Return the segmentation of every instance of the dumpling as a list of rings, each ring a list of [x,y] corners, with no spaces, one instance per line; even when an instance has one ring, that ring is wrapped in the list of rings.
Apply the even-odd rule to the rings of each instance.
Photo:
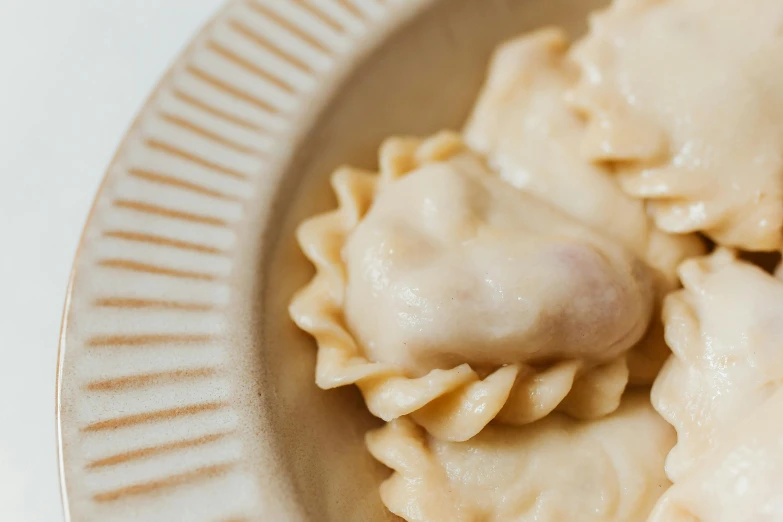
[[[604,167],[584,160],[579,152],[586,125],[565,102],[565,94],[577,81],[580,71],[567,55],[568,39],[563,30],[551,28],[537,31],[504,44],[495,52],[486,82],[464,131],[466,144],[488,156],[489,163],[507,182],[546,201],[625,246],[650,265],[672,286],[676,281],[676,268],[684,258],[699,254],[703,249],[701,242],[694,236],[671,235],[656,229],[647,214],[643,203],[625,194],[618,185],[611,172]]]
[[[466,362],[475,367],[496,367],[517,362],[534,363],[577,358],[605,364],[629,349],[643,334],[650,316],[650,295],[648,273],[630,253],[532,196],[509,188],[488,170],[478,156],[463,151],[445,161],[429,163],[382,187],[371,207],[347,239],[343,252],[347,273],[344,319],[370,359],[403,368],[408,375],[419,377],[436,368],[449,368]]]
[[[608,10],[592,18],[591,31],[572,53],[582,70],[581,81],[571,94],[572,105],[587,116],[589,123],[582,150],[589,159],[616,162],[622,187],[633,196],[649,199],[658,227],[671,232],[703,231],[719,244],[753,250],[775,250],[780,246],[783,210],[783,69],[779,66],[783,59],[783,2],[776,0],[616,0]]]
[[[718,446],[726,430],[745,422],[744,418],[783,386],[783,282],[751,264],[737,259],[736,254],[730,250],[719,249],[710,256],[686,261],[679,270],[685,288],[667,297],[664,310],[666,338],[674,353],[655,382],[652,393],[652,402],[661,415],[675,427],[678,433],[678,441],[667,460],[667,475],[676,482],[689,473],[689,469]]]
[[[514,190],[489,171],[477,155],[467,150],[456,135],[445,133],[426,140],[390,140],[382,147],[380,176],[352,170],[339,170],[333,180],[341,208],[303,223],[298,234],[301,246],[318,270],[315,279],[292,300],[291,316],[300,327],[315,336],[319,346],[315,382],[324,389],[356,382],[372,413],[388,421],[409,414],[431,433],[445,440],[467,440],[494,418],[519,425],[543,417],[558,406],[574,416],[592,418],[615,410],[628,379],[625,354],[645,332],[652,312],[653,294],[650,273],[631,253],[530,195]]]
[[[783,423],[780,418],[783,407],[783,390],[779,389],[761,405],[750,412],[740,421],[729,423],[717,447],[707,456],[696,464],[682,480],[678,481],[661,497],[648,522],[779,522],[783,519]]]
[[[504,44],[495,52],[486,82],[464,131],[466,142],[474,149],[486,155],[490,164],[505,181],[548,202],[574,218],[626,247],[653,269],[659,300],[677,285],[676,268],[683,259],[703,252],[702,242],[693,235],[676,236],[658,230],[647,214],[644,203],[625,194],[607,168],[584,161],[579,152],[586,125],[565,102],[565,92],[576,83],[580,71],[567,56],[568,40],[563,30],[551,28],[537,31]],[[650,384],[669,353],[664,343],[660,321],[655,319],[645,340],[628,355],[632,382]]]
[[[368,447],[375,458],[394,470],[393,475],[381,485],[381,499],[392,512],[410,522],[644,522],[659,496],[670,485],[663,470],[663,461],[675,438],[673,430],[654,412],[644,391],[628,393],[617,411],[599,420],[577,421],[558,413],[525,427],[491,425],[468,442],[444,442],[428,436],[405,417],[367,435]]]

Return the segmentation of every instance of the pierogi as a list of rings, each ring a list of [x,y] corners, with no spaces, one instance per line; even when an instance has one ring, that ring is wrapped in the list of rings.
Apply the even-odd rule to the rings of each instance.
[[[668,296],[663,313],[667,341],[674,352],[655,382],[652,393],[652,402],[659,413],[678,430],[678,442],[667,460],[667,474],[676,482],[703,456],[715,448],[726,429],[740,422],[783,385],[783,282],[753,265],[738,259],[734,251],[720,249],[709,256],[686,261],[679,270],[685,288]]]
[[[296,238],[317,272],[290,302],[290,316],[317,343],[316,384],[325,389],[355,384],[371,413],[387,422],[365,438],[371,454],[393,471],[379,490],[388,509],[408,522],[774,522],[783,520],[783,430],[779,418],[783,401],[783,266],[773,275],[742,257],[770,255],[783,247],[783,0],[618,0],[592,18],[588,34],[571,46],[564,30],[546,27],[501,45],[490,61],[487,78],[461,134],[443,131],[428,138],[391,137],[380,146],[377,172],[343,167],[330,178],[339,207],[301,223]]]
[[[467,149],[456,135],[444,133],[427,140],[391,139],[381,148],[380,175],[340,169],[333,180],[341,205],[337,211],[306,221],[300,229],[300,244],[318,269],[315,279],[292,301],[291,314],[298,325],[315,336],[319,346],[316,382],[324,388],[357,383],[371,411],[387,421],[409,414],[436,436],[449,440],[467,440],[494,418],[513,424],[531,423],[558,407],[575,416],[594,419],[616,409],[628,378],[625,356],[646,331],[653,307],[652,275],[631,252],[533,196],[511,188],[490,171],[479,156]]]
[[[696,463],[682,479],[677,481],[661,498],[650,517],[648,522],[777,522],[783,519],[783,489],[780,485],[783,474],[783,430],[779,413],[783,410],[783,390],[778,389],[772,396],[743,416],[742,420],[727,426],[713,451]]]
[[[555,28],[543,29],[503,44],[494,54],[485,83],[464,132],[467,145],[487,156],[489,164],[508,183],[538,197],[628,248],[658,273],[664,291],[670,290],[677,282],[676,269],[680,262],[703,251],[702,241],[692,235],[673,235],[657,229],[646,211],[644,203],[624,193],[610,170],[604,165],[592,163],[581,156],[580,145],[584,136],[585,122],[566,104],[565,95],[576,83],[579,77],[578,68],[568,55],[568,38],[562,30]]]
[[[610,522],[644,522],[659,496],[670,484],[663,471],[664,458],[675,440],[674,431],[652,410],[646,390],[627,393],[619,410],[599,420],[578,421],[558,412],[526,427],[490,426],[467,442],[444,442],[429,436],[407,419],[400,419],[367,436],[368,447],[376,458],[395,471],[381,487],[381,497],[391,511],[410,522]]]
[[[645,262],[655,276],[656,305],[659,309],[663,296],[678,285],[676,269],[682,259],[703,253],[703,242],[693,235],[673,235],[657,229],[646,211],[644,202],[633,198],[622,191],[613,175],[605,166],[593,164],[581,157],[579,150],[586,124],[565,104],[565,94],[577,81],[578,69],[568,56],[568,39],[562,30],[550,28],[537,31],[502,45],[496,52],[489,69],[488,77],[464,132],[466,141],[472,148],[486,155],[491,166],[511,185],[535,195],[629,249]],[[664,343],[662,325],[657,312],[645,337],[628,356],[631,383],[650,385],[670,352]]]
[[[703,231],[719,244],[753,250],[775,250],[780,246],[783,215],[783,70],[779,65],[783,60],[783,1],[770,0],[617,0],[605,11],[593,17],[589,32],[572,54],[582,70],[579,83],[570,95],[571,103],[588,117],[588,128],[583,140],[583,152],[589,159],[616,162],[623,190],[636,197],[648,199],[658,227],[671,232]]]

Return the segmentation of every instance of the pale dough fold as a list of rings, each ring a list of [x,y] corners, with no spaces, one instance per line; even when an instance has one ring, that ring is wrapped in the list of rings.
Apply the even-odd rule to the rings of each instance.
[[[567,56],[568,38],[561,29],[548,27],[505,43],[494,54],[486,81],[464,132],[466,141],[472,148],[486,155],[491,166],[511,185],[537,196],[629,249],[652,268],[656,276],[656,290],[659,305],[664,295],[678,285],[676,268],[683,259],[703,253],[703,243],[693,235],[673,235],[658,230],[647,214],[644,203],[624,193],[609,170],[581,158],[579,150],[586,126],[564,101],[565,94],[578,80],[578,69]],[[669,353],[663,339],[663,329],[657,313],[646,337],[629,355],[630,378],[633,383],[651,384]]]
[[[372,455],[395,472],[381,487],[382,500],[392,512],[410,522],[644,522],[659,496],[670,485],[663,470],[664,459],[675,440],[674,431],[653,410],[644,391],[628,393],[618,410],[600,420],[578,421],[557,413],[526,427],[491,425],[470,441],[457,443],[440,441],[429,436],[405,417],[367,435],[367,443]]]
[[[783,64],[783,2],[776,0],[617,0],[608,10],[593,17],[590,32],[572,53],[583,71],[579,84],[570,95],[571,101],[590,120],[582,151],[589,159],[616,162],[622,187],[632,196],[649,199],[658,227],[671,232],[703,231],[719,244],[753,250],[775,250],[780,246],[783,217]]]
[[[762,404],[736,421],[728,424],[717,446],[709,455],[698,462],[685,476],[669,489],[659,501],[648,522],[778,522],[783,520],[783,488],[780,483],[783,476],[783,427],[780,419],[783,408],[783,390],[779,389]]]
[[[652,309],[653,295],[650,273],[630,252],[532,196],[513,189],[488,170],[477,155],[467,150],[456,135],[444,133],[427,140],[392,139],[382,146],[379,175],[348,169],[338,170],[333,179],[340,209],[304,222],[299,231],[300,246],[318,270],[315,279],[292,300],[291,315],[299,326],[316,337],[319,347],[315,381],[324,389],[356,382],[372,413],[388,421],[409,414],[432,434],[444,440],[467,440],[494,418],[517,425],[533,421],[558,408],[584,419],[602,416],[617,408],[628,377],[624,354],[645,333]]]
[[[679,270],[685,288],[669,296],[664,307],[666,338],[673,352],[656,381],[652,393],[652,402],[661,415],[675,427],[678,433],[678,441],[667,460],[667,474],[675,482],[688,475],[691,468],[702,458],[713,458],[709,455],[720,443],[726,432],[745,422],[745,418],[783,385],[783,282],[751,264],[737,259],[733,251],[719,249],[710,256],[686,261]]]
[[[643,334],[650,316],[649,273],[631,254],[538,199],[509,187],[489,171],[477,155],[464,151],[444,161],[429,163],[380,188],[370,209],[350,235],[342,253],[348,271],[344,318],[371,361],[390,363],[417,377],[437,368],[449,368],[466,362],[477,368],[490,368],[518,362],[533,363],[578,359],[606,364],[629,349]]]
[[[676,283],[676,268],[684,258],[700,254],[704,247],[694,235],[673,235],[657,230],[646,212],[644,203],[624,193],[608,169],[584,160],[578,151],[585,132],[585,124],[565,102],[565,93],[576,83],[579,76],[578,67],[567,57],[568,41],[565,32],[557,27],[540,30],[505,43],[497,49],[491,62],[487,79],[464,131],[466,143],[487,156],[491,167],[499,172],[502,178],[514,186],[539,197],[623,245],[654,268],[671,287]]]

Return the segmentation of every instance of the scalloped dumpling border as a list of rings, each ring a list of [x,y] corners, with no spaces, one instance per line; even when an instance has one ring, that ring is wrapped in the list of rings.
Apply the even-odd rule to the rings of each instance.
[[[344,294],[347,278],[341,251],[347,238],[369,209],[376,195],[384,186],[426,164],[445,161],[468,151],[459,134],[444,131],[429,138],[389,138],[380,147],[378,174],[345,166],[334,173],[331,182],[338,201],[338,209],[304,220],[297,232],[297,239],[305,255],[316,268],[316,275],[292,300],[289,311],[295,323],[315,338],[318,346],[316,382],[323,390],[355,383],[359,387],[371,412],[387,422],[408,415],[435,437],[443,440],[462,441],[470,439],[494,419],[511,424],[525,424],[540,419],[557,408],[579,418],[600,417],[616,409],[628,380],[628,370],[625,356],[599,367],[589,367],[581,361],[562,361],[542,370],[523,364],[508,364],[482,377],[466,363],[447,370],[436,369],[419,378],[407,377],[402,369],[368,360],[347,328],[343,315]]]

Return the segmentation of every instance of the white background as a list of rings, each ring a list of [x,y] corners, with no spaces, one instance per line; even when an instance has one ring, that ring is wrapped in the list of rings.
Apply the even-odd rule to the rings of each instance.
[[[102,174],[130,122],[165,69],[194,33],[220,5],[222,0],[0,0],[0,521],[62,522],[56,459],[54,404],[56,357],[61,312],[69,270],[83,224]]]

